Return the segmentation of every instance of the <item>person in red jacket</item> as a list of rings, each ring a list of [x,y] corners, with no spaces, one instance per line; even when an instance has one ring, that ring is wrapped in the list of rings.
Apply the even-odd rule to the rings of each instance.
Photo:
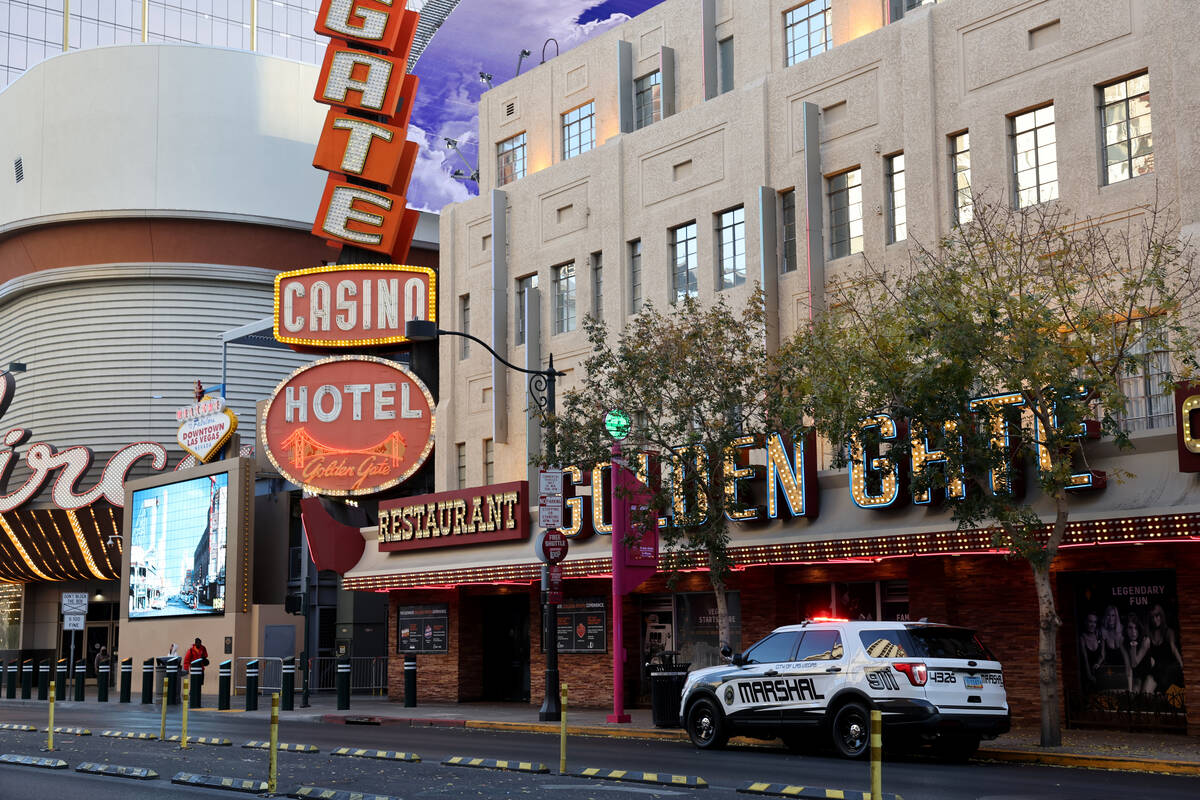
[[[204,680],[204,669],[208,664],[208,652],[198,636],[185,655],[183,662],[183,666],[184,674],[190,674],[193,664],[200,667],[197,683],[202,687]]]

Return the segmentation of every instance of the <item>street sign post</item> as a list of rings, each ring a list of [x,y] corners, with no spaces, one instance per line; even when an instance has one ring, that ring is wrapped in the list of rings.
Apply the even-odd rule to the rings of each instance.
[[[75,650],[75,631],[83,631],[88,607],[88,594],[84,592],[63,592],[61,596],[63,623],[63,630],[72,632],[70,638],[70,656],[68,673],[76,682],[80,679],[76,673],[74,656]]]
[[[560,530],[552,529],[543,532],[538,536],[537,551],[538,556],[544,563],[557,564],[564,560],[568,551],[568,540]]]
[[[563,524],[563,497],[559,495],[539,496],[539,525],[544,528],[549,529],[561,528]]]
[[[555,468],[541,468],[539,471],[539,496],[556,495],[561,495],[563,491],[563,470]]]
[[[557,468],[541,468],[539,472],[539,526],[545,529],[539,536],[536,549],[539,558],[548,565],[543,571],[544,614],[543,625],[546,659],[544,702],[539,712],[539,721],[561,721],[561,707],[558,702],[559,688],[557,627],[557,609],[562,600],[562,561],[567,553],[567,541],[560,529],[563,524],[563,471]]]

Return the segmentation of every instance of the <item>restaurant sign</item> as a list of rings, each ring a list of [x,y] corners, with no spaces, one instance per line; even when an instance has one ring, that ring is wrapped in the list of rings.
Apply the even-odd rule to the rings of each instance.
[[[433,448],[434,403],[428,388],[402,364],[368,356],[340,356],[323,359],[298,369],[276,387],[259,422],[259,434],[271,462],[283,477],[312,493],[337,496],[362,496],[385,490],[406,480],[423,464]]]
[[[379,505],[379,550],[384,552],[436,548],[463,545],[525,540],[529,537],[528,483],[522,481],[381,501]]]

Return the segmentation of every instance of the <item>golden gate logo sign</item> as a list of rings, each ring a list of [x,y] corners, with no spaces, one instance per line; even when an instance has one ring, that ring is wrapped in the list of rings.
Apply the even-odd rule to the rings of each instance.
[[[395,8],[386,0],[323,0],[318,11],[315,32],[331,38],[319,75],[314,100],[333,107],[326,117],[313,165],[330,173],[312,232],[336,245],[353,245],[386,254],[397,262],[406,260],[420,213],[406,207],[405,193],[417,157],[418,145],[405,137],[417,88],[417,77],[405,72],[420,16],[416,12]]]
[[[341,356],[323,359],[295,371],[277,386],[259,421],[260,436],[269,459],[282,476],[311,493],[338,496],[356,496],[374,494],[405,481],[420,468],[432,450],[435,425],[433,399],[427,387],[403,365],[370,356]]]

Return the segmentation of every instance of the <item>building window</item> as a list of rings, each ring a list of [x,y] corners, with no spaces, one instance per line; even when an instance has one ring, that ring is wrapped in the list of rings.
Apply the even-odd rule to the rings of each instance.
[[[721,290],[745,284],[746,278],[744,206],[721,213],[717,217],[718,244]]]
[[[603,318],[603,260],[601,252],[595,252],[591,256],[592,296],[592,310],[593,316],[598,320]]]
[[[659,71],[655,71],[635,81],[634,90],[635,118],[635,129],[640,129],[660,120],[662,116],[661,89],[661,75]]]
[[[793,65],[825,51],[830,47],[831,29],[830,0],[812,0],[785,13],[785,66]]]
[[[861,168],[855,168],[833,176],[828,179],[828,199],[830,214],[831,244],[831,257],[836,258],[861,252],[863,248],[863,234]]]
[[[526,134],[522,133],[501,142],[497,146],[497,185],[502,186],[524,177],[526,173]]]
[[[526,319],[525,300],[527,289],[538,287],[538,275],[536,273],[517,279],[515,294],[515,332],[514,341],[515,345],[523,345],[526,341],[527,320]]]
[[[460,330],[465,333],[470,333],[470,295],[462,295],[459,299],[459,320]],[[465,360],[469,355],[470,340],[464,337],[460,337],[460,358]]]
[[[781,215],[782,249],[781,255],[780,270],[785,273],[795,271],[798,266],[797,258],[796,221],[796,193],[794,189],[790,189],[781,193],[780,203]]]
[[[467,468],[466,443],[457,443],[455,446],[457,467],[456,472],[457,488],[462,489],[467,487]]]
[[[686,297],[698,297],[697,272],[698,255],[697,246],[697,227],[694,221],[671,229],[671,245],[673,262],[672,269],[672,303],[677,302]]]
[[[1015,197],[1017,209],[1057,199],[1058,195],[1054,109],[1053,104],[1011,117],[1014,161]]]
[[[718,79],[718,92],[722,94],[731,91],[734,87],[734,40],[732,36],[718,42],[717,49]]]
[[[635,314],[640,312],[643,300],[641,263],[642,259],[642,243],[640,239],[636,239],[629,242],[630,277],[630,313]]]
[[[483,440],[484,485],[489,486],[493,485],[495,476],[494,471],[495,458],[494,441],[489,438]]]
[[[887,186],[889,236],[888,243],[895,243],[906,239],[905,177],[904,154],[899,153],[885,158],[885,174]]]
[[[973,199],[971,185],[970,144],[968,131],[949,136],[951,165],[953,201],[953,220],[956,225],[963,225],[973,220]]]
[[[554,326],[554,334],[560,334],[574,330],[576,326],[576,307],[575,266],[573,262],[554,268],[553,288],[555,313]]]
[[[1105,172],[1103,178],[1105,184],[1117,183],[1133,177],[1151,173],[1154,169],[1150,98],[1148,72],[1101,87],[1101,123],[1103,136]]]
[[[594,146],[595,135],[594,128],[594,102],[589,102],[562,115],[562,132],[563,160],[567,159],[591,150]]]
[[[1163,335],[1149,329],[1154,323],[1154,319],[1143,319],[1134,322],[1130,335],[1136,342],[1130,351],[1131,363],[1124,370],[1121,377],[1121,388],[1126,400],[1125,413],[1117,415],[1126,430],[1133,431],[1171,427],[1175,425],[1174,397],[1166,382],[1171,370],[1170,351],[1154,348],[1163,343],[1150,341]]]

